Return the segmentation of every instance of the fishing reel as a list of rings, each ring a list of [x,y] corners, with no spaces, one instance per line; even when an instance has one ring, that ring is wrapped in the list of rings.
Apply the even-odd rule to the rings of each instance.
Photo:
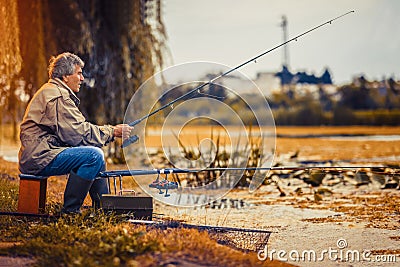
[[[178,184],[177,182],[169,181],[167,178],[167,174],[165,174],[165,179],[164,179],[160,181],[160,173],[159,173],[155,181],[154,181],[148,186],[151,188],[155,188],[159,190],[159,194],[164,194],[164,192],[161,190],[165,190],[165,195],[163,196],[168,197],[171,195],[167,193],[169,189],[176,189],[178,188]],[[170,173],[172,173],[171,171]]]

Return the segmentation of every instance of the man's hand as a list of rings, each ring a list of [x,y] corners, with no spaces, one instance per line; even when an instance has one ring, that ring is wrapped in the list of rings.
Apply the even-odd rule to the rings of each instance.
[[[119,124],[114,126],[114,137],[122,137],[123,140],[127,140],[125,139],[129,138],[131,132],[133,128],[127,124]]]

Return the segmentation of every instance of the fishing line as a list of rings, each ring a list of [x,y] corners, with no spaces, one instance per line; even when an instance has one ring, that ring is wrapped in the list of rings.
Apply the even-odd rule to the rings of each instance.
[[[250,59],[227,71],[202,84],[191,90],[179,97],[173,100],[157,109],[138,119],[128,124],[130,126],[134,126],[138,124],[144,120],[172,105],[178,101],[192,94],[197,91],[199,91],[206,86],[223,77],[235,71],[252,62],[256,63],[258,59],[275,50],[293,41],[297,41],[299,38],[328,24],[332,24],[332,22],[354,12],[356,12],[352,10],[325,22],[314,27],[286,41],[272,48],[261,53]],[[126,147],[131,144],[136,142],[140,138],[136,135],[133,135],[125,140],[121,146],[122,148]]]

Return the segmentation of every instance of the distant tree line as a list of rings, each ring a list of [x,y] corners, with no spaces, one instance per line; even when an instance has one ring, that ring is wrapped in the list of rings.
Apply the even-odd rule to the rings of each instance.
[[[369,81],[362,77],[357,77],[351,83],[338,87],[331,85],[323,84],[315,85],[303,84],[299,86],[295,84],[284,85],[280,91],[276,91],[266,99],[271,109],[276,125],[298,125],[302,126],[313,125],[400,125],[400,82],[391,78],[383,81]],[[259,112],[265,112],[265,106],[260,106],[260,101],[246,102],[259,96],[249,97],[245,101],[240,97],[233,97],[222,85],[212,84],[180,100],[185,101],[199,97],[205,97],[223,102],[235,111],[235,114],[229,114],[221,108],[218,118],[220,123],[227,124],[232,124],[238,116],[245,125],[257,125],[257,120],[254,114],[254,108]],[[215,107],[211,108],[203,102],[194,101],[174,115],[172,119],[178,124],[190,117],[197,116],[214,116],[219,109]],[[182,86],[166,85],[159,91],[167,91],[159,100],[159,104],[153,107],[158,108],[182,96],[200,84],[196,83],[191,85],[187,84]],[[161,124],[173,109],[167,109],[156,116],[158,120],[152,120],[151,123]],[[198,120],[198,124],[216,123],[211,121]]]
[[[311,91],[305,86],[300,89],[290,86],[279,92],[275,92],[272,96],[267,99],[273,112],[275,121],[277,125],[400,125],[400,82],[393,79],[389,79],[381,81],[368,81],[363,77],[355,78],[352,83],[338,87],[334,92],[328,93],[324,86],[320,86],[317,91]]]

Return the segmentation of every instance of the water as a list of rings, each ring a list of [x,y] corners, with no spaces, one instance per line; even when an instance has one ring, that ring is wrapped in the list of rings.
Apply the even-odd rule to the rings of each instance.
[[[389,141],[387,142],[394,141],[400,141],[400,135],[347,135],[340,135],[336,136],[335,135],[331,136],[319,136],[316,138],[322,139],[326,139],[338,141]]]
[[[14,147],[0,146],[0,157],[1,157],[5,160],[11,162],[18,162],[18,152],[19,148],[18,147]]]

